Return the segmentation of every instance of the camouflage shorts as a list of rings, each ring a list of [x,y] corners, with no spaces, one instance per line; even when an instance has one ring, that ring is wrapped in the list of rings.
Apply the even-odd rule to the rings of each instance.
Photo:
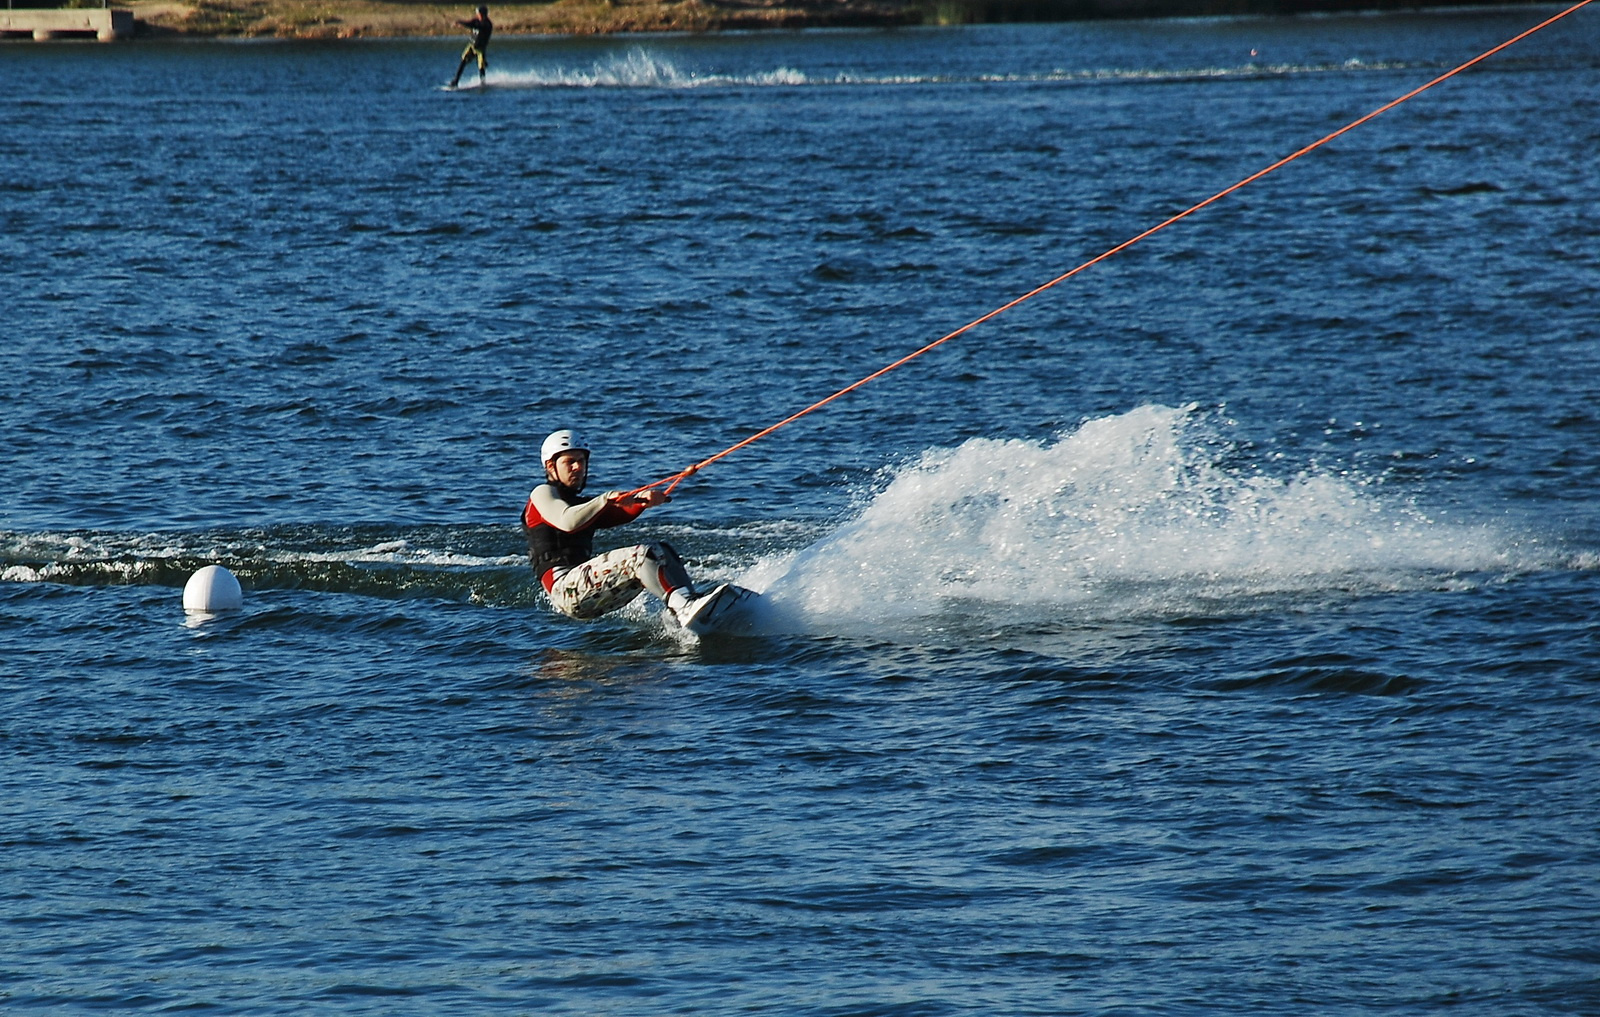
[[[548,594],[551,605],[558,611],[575,619],[586,620],[595,618],[620,608],[633,600],[644,587],[639,577],[642,570],[658,568],[657,563],[651,558],[649,545],[636,545],[606,552],[580,565],[557,573]]]

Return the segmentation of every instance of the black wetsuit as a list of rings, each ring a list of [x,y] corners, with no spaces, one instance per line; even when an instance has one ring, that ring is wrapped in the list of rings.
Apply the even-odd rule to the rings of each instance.
[[[475,17],[470,21],[460,23],[471,31],[471,45],[481,53],[485,52],[493,31],[492,21],[486,16],[480,17]]]
[[[642,505],[630,504],[625,507],[602,497],[586,500],[566,485],[548,483],[533,491],[523,513],[522,522],[526,534],[531,564],[548,589],[555,572],[580,565],[594,556],[593,546],[595,531],[622,525],[635,519],[643,509]]]
[[[486,48],[493,31],[493,24],[486,15],[476,16],[471,20],[456,22],[472,31],[471,40],[463,53],[455,75],[451,83],[452,89],[459,83],[459,79],[468,62],[475,56],[477,60],[480,82],[485,78],[487,65]]]

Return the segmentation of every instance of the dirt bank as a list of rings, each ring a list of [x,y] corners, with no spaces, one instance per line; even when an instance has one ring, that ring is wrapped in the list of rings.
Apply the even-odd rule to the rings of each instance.
[[[771,0],[558,0],[542,3],[491,3],[497,34],[594,34],[640,32],[699,32],[775,28],[923,24],[927,19],[921,7],[892,0],[847,0],[838,3]],[[454,21],[468,17],[475,0],[452,4],[347,0],[198,0],[188,3],[165,0],[134,0],[117,4],[132,9],[143,34],[158,35],[323,38],[442,36],[463,34]]]
[[[535,3],[491,3],[497,34],[598,34],[640,32],[704,32],[784,28],[909,25],[1143,17],[1193,17],[1256,14],[1295,14],[1351,10],[1408,9],[1467,5],[1449,2],[1420,3],[1415,0],[557,0]],[[133,9],[141,35],[325,38],[441,36],[459,35],[455,19],[467,17],[476,0],[452,4],[372,0],[134,0],[116,5]]]

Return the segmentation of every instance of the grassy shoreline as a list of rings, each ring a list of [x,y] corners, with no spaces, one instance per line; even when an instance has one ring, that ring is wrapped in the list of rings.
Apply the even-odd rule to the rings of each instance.
[[[781,28],[908,25],[928,23],[919,5],[891,0],[846,0],[836,3],[814,2],[689,0],[555,0],[548,2],[490,2],[497,35],[584,35],[641,32],[706,32]],[[469,17],[478,0],[447,4],[387,0],[134,0],[115,4],[133,11],[139,36],[258,37],[321,39],[460,36],[464,32],[454,22]]]
[[[1483,6],[1452,0],[1182,0],[544,0],[540,2],[495,2],[491,6],[497,35],[584,35],[641,32],[706,32],[833,27],[883,27],[1013,21],[1050,21],[1105,18],[1187,17],[1300,14],[1360,10],[1412,10],[1429,7]],[[448,37],[463,34],[455,20],[468,17],[477,0],[448,4],[402,0],[133,0],[114,4],[132,10],[140,37],[267,37],[301,39]],[[1504,0],[1503,6],[1538,3],[1542,0]],[[87,2],[99,7],[98,0],[69,0],[69,6]]]

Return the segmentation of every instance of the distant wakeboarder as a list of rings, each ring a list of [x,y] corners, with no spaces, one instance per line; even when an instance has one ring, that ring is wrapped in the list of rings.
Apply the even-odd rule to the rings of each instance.
[[[487,63],[486,49],[493,31],[493,25],[489,17],[487,6],[480,5],[476,10],[476,17],[466,21],[459,20],[455,23],[470,30],[471,38],[461,57],[460,62],[449,87],[453,89],[457,87],[461,76],[469,61],[476,56],[481,86],[485,82]]]

